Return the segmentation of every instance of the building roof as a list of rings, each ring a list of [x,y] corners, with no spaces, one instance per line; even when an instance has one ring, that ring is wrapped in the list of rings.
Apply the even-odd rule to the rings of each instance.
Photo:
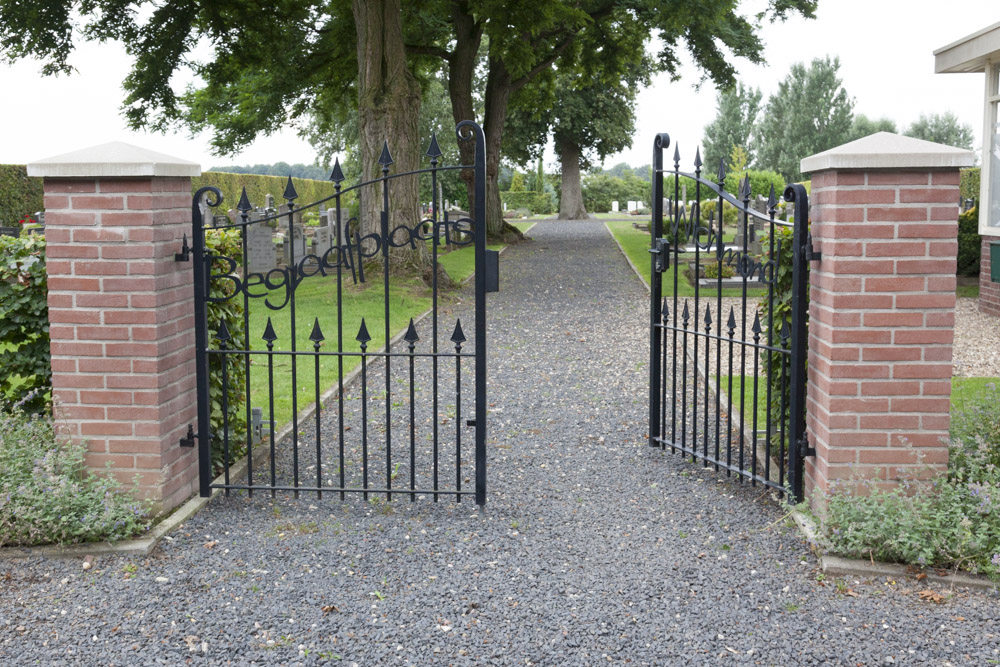
[[[934,51],[935,61],[935,73],[957,73],[980,72],[985,71],[986,60],[992,57],[995,61],[1000,55],[1000,23],[995,23],[948,45]]]

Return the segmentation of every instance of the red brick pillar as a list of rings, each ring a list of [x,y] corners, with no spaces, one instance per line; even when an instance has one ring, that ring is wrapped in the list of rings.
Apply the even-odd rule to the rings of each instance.
[[[1000,242],[1000,237],[983,234],[981,238],[981,262],[979,278],[979,292],[978,305],[981,312],[994,316],[1000,316],[1000,283],[994,282],[991,277],[991,243]]]
[[[883,480],[884,486],[892,486],[904,475],[928,476],[930,470],[946,468],[955,299],[959,168],[973,163],[973,153],[887,133],[880,133],[802,160],[802,171],[812,173],[811,216],[814,248],[822,253],[822,260],[811,265],[807,426],[817,456],[806,459],[806,492],[829,490],[832,482],[854,478]]]
[[[191,263],[173,261],[191,224],[191,176],[201,175],[199,165],[120,143],[112,143],[28,164],[29,175],[43,177],[46,215],[48,294],[55,417],[61,432],[88,445],[87,465],[99,471],[110,461],[113,474],[127,486],[138,476],[141,495],[165,511],[177,506],[197,490],[197,456],[195,448],[182,448],[178,443],[195,419],[195,383],[192,275]]]

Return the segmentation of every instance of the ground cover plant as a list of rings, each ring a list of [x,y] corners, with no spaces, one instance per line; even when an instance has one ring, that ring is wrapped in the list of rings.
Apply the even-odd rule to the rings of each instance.
[[[948,469],[925,482],[905,479],[893,490],[880,490],[874,481],[850,481],[862,484],[868,495],[850,494],[847,488],[836,489],[826,497],[826,511],[820,522],[823,547],[830,552],[842,556],[902,563],[923,567],[955,568],[980,573],[1000,582],[1000,403],[994,378],[958,378],[953,383],[951,440]]]
[[[84,467],[85,444],[68,442],[58,437],[49,418],[24,412],[19,405],[0,409],[0,546],[29,546],[54,543],[59,544],[98,541],[116,541],[134,536],[148,529],[148,505],[133,498],[112,475],[89,474]]]
[[[15,237],[0,235],[0,364],[5,370],[0,376],[0,404],[8,405],[20,401],[25,409],[36,412],[44,410],[50,398],[48,389],[51,375],[47,297],[47,276],[45,268],[45,240],[43,236],[34,234]]]

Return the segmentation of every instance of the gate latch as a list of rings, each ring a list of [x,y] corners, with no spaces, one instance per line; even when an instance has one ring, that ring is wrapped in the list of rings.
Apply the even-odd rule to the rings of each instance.
[[[180,446],[185,447],[194,447],[196,435],[193,430],[193,426],[189,424],[186,436],[181,438],[179,442]]]
[[[801,457],[816,457],[816,449],[809,446],[808,435],[803,435],[802,438],[798,440],[799,453]]]
[[[655,271],[660,274],[669,268],[670,256],[670,245],[668,240],[658,237],[655,241],[655,246],[649,249],[650,254],[656,255]]]
[[[475,419],[469,419],[471,420],[467,420],[466,425],[468,427],[474,427],[478,424],[477,423]]]

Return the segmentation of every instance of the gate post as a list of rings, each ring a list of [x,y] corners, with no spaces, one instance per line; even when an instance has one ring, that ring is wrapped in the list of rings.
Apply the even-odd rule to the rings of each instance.
[[[174,262],[184,234],[190,230],[191,177],[200,175],[200,165],[122,143],[114,142],[28,164],[28,175],[44,178],[48,287],[54,417],[60,433],[87,444],[87,466],[102,471],[108,461],[113,465],[112,474],[128,487],[138,477],[140,495],[153,501],[155,511],[167,511],[187,499],[197,488],[197,458],[195,450],[179,444],[195,417],[195,382],[191,262]]]
[[[812,263],[808,367],[807,428],[816,455],[805,460],[806,492],[828,492],[834,483],[851,484],[851,480],[878,480],[879,485],[890,489],[905,477],[922,478],[947,467],[955,293],[959,168],[973,164],[973,153],[888,133],[879,133],[802,160],[801,170],[812,173],[812,239],[822,259]],[[866,488],[854,486],[851,491],[864,493]]]

